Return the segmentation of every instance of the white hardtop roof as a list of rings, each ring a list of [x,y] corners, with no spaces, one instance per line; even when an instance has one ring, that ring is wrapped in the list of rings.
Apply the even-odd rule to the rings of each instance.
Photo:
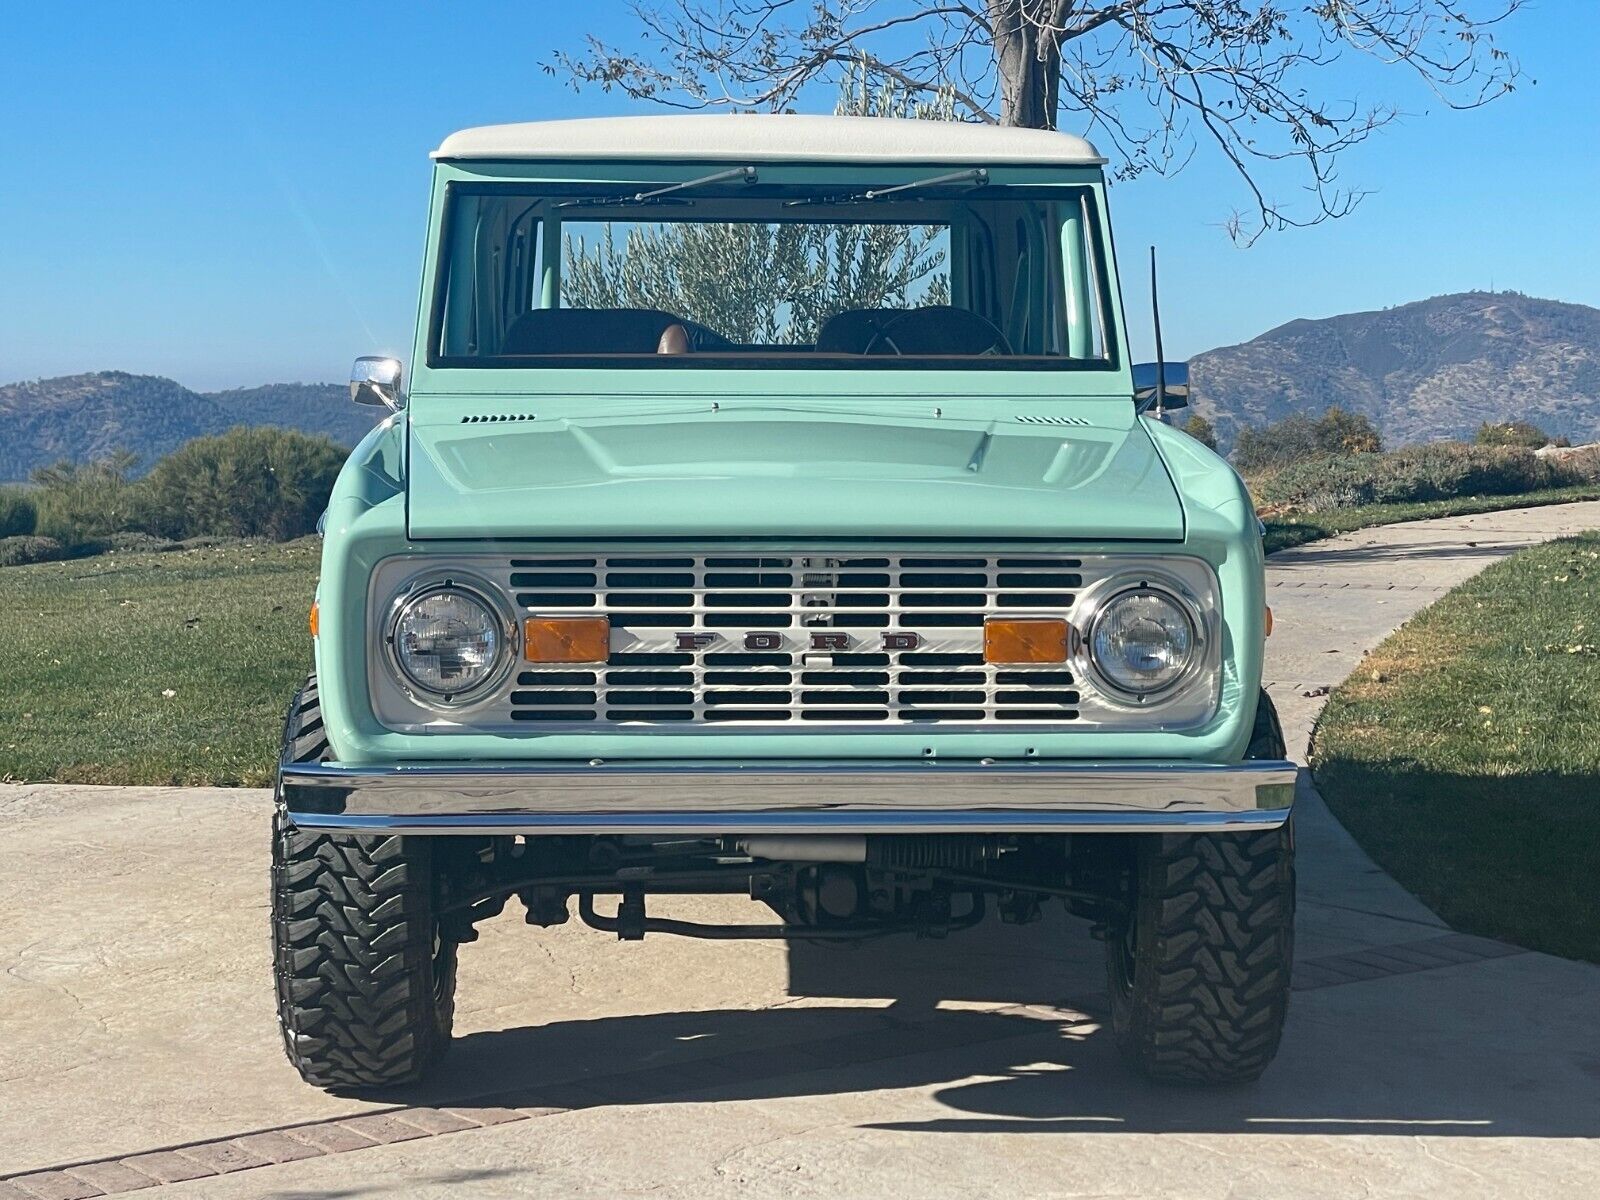
[[[448,135],[431,157],[444,160],[660,160],[762,162],[930,163],[1100,165],[1106,161],[1087,140],[1074,135],[1044,130],[916,119],[776,114],[718,114],[593,118],[485,126]]]

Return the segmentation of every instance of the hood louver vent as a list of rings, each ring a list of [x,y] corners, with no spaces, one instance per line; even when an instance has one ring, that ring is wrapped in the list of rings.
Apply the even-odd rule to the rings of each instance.
[[[527,413],[525,414],[482,414],[466,415],[461,417],[461,423],[465,424],[480,423],[495,423],[532,421],[537,419],[535,414]]]
[[[1014,419],[1019,423],[1034,425],[1072,426],[1079,427],[1090,427],[1092,423],[1084,418],[1072,416],[1044,415],[1015,415]]]

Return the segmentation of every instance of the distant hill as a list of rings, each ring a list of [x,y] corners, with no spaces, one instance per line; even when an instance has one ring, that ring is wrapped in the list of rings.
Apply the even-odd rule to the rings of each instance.
[[[1230,447],[1240,426],[1260,426],[1297,412],[1316,415],[1335,404],[1371,417],[1391,446],[1446,437],[1470,437],[1483,421],[1526,420],[1576,443],[1600,439],[1600,309],[1503,292],[1472,292],[1437,297],[1380,311],[1292,321],[1243,344],[1208,351],[1191,359],[1192,404],[1215,425],[1221,445]]]
[[[347,447],[360,439],[383,413],[351,403],[345,386],[293,383],[200,394],[165,378],[114,372],[101,372],[0,386],[0,481],[26,479],[35,468],[64,459],[85,462],[123,448],[137,454],[141,471],[192,437],[222,432],[237,425],[273,425],[326,434]]]

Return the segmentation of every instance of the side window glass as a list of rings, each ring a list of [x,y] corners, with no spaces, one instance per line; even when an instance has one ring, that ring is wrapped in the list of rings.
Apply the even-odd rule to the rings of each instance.
[[[453,198],[450,237],[442,264],[445,275],[441,296],[440,346],[444,354],[462,356],[497,354],[508,329],[520,316],[539,305],[543,265],[539,203],[500,203],[467,193]]]
[[[1102,299],[1105,282],[1100,270],[1100,258],[1096,250],[1097,230],[1089,198],[1085,196],[1076,202],[1065,206],[1064,219],[1060,225],[1061,247],[1060,263],[1064,276],[1064,285],[1066,350],[1070,357],[1104,361],[1107,357],[1107,330]]]

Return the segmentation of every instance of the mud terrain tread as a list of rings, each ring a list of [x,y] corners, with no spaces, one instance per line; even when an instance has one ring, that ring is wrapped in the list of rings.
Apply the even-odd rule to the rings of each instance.
[[[440,964],[447,973],[436,1002],[434,982],[431,847],[427,840],[395,836],[361,837],[298,830],[280,809],[275,815],[272,884],[273,929],[279,1017],[287,1056],[308,1083],[339,1090],[385,1087],[415,1081],[447,1045],[453,1014],[454,955],[447,953]],[[327,754],[313,677],[291,705],[284,743],[295,761],[315,761]]]
[[[1262,689],[1260,693],[1252,733],[1252,738],[1246,753],[1246,760],[1281,760],[1287,756],[1285,739],[1275,705],[1266,691]]]
[[[1292,828],[1288,826],[1261,832],[1153,836],[1141,839],[1135,849],[1137,953],[1132,981],[1112,958],[1113,1015],[1114,1029],[1123,1052],[1148,1076],[1161,1082],[1242,1083],[1258,1078],[1276,1054],[1287,1009],[1293,953],[1294,872]],[[1282,758],[1284,740],[1270,701],[1263,692],[1250,758]]]
[[[319,695],[316,676],[311,675],[290,703],[286,719],[283,740],[287,758],[295,762],[318,762],[328,757],[329,749],[320,712]]]

